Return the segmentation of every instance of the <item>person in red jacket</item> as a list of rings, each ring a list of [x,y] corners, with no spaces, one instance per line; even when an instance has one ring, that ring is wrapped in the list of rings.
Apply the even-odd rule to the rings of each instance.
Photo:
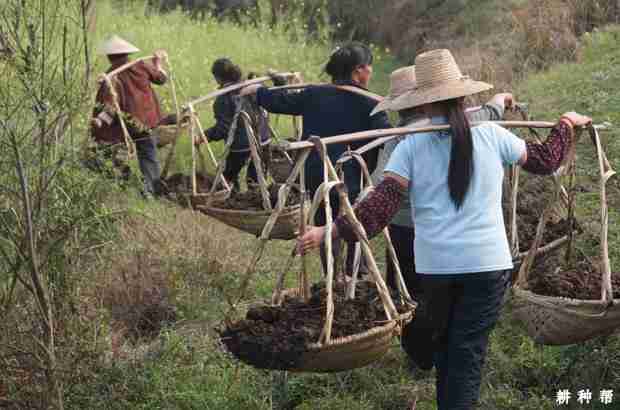
[[[161,61],[166,55],[164,51],[156,51],[153,60],[149,63],[141,61],[113,76],[112,80],[122,115],[131,137],[135,143],[140,169],[144,178],[144,190],[146,196],[161,194],[160,167],[157,155],[156,143],[152,137],[151,130],[159,124],[163,117],[157,95],[150,84],[163,85],[167,80],[167,75],[161,65]],[[124,177],[129,176],[129,166],[118,159],[119,148],[123,147],[124,137],[119,118],[114,105],[111,91],[106,83],[102,81],[96,97],[96,105],[93,113],[91,134],[101,151],[112,157],[115,167],[120,167]],[[111,65],[107,72],[111,72],[129,62],[129,55],[138,52],[138,48],[117,36],[113,36],[102,45],[102,53],[107,55]]]

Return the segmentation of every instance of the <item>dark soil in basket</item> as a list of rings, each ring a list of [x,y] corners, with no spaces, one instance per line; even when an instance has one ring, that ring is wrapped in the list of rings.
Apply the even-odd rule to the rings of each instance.
[[[531,247],[535,238],[538,224],[544,208],[548,205],[555,188],[553,182],[550,177],[542,177],[529,175],[525,176],[522,175],[520,179],[519,195],[517,201],[517,227],[519,238],[519,247],[521,252],[528,251]],[[559,218],[556,215],[547,222],[540,246],[548,244],[568,234],[572,226],[578,232],[582,231],[579,224],[573,217],[572,224],[567,217]],[[504,219],[508,234],[509,232],[510,216],[510,207],[509,194],[505,189],[503,201]]]
[[[217,208],[237,210],[260,211],[264,210],[262,196],[259,187],[253,184],[247,191],[235,191],[230,194],[229,197],[221,201],[214,201],[212,206]],[[268,187],[268,190],[272,207],[276,207],[278,200],[278,194],[279,190],[282,185],[278,184],[273,184]],[[292,206],[300,203],[300,193],[297,189],[292,188],[289,193],[286,203],[286,206]]]
[[[537,257],[528,278],[529,290],[540,295],[571,298],[585,300],[599,300],[601,296],[601,275],[599,267],[578,252],[575,262],[570,267],[566,267],[564,261],[565,252],[563,251]],[[615,298],[620,298],[620,272],[612,272],[612,287]]]
[[[163,180],[164,190],[164,194],[167,198],[184,206],[189,206],[187,195],[192,193],[192,179],[191,175],[176,173]],[[203,193],[209,192],[212,186],[214,180],[214,176],[207,174],[197,173],[196,178],[198,192]]]
[[[307,346],[317,342],[323,329],[326,312],[326,290],[323,284],[313,285],[311,298],[308,304],[298,297],[286,297],[281,306],[263,306],[251,308],[247,313],[246,319],[237,322],[220,332],[221,340],[228,350],[238,359],[255,367],[284,370],[298,367],[303,353],[307,350]],[[344,300],[344,285],[335,285],[334,303],[335,307],[332,331],[332,339],[358,334],[384,324],[386,316],[374,283],[359,282],[354,300]],[[408,308],[399,303],[398,298],[393,297],[399,312],[404,313]]]

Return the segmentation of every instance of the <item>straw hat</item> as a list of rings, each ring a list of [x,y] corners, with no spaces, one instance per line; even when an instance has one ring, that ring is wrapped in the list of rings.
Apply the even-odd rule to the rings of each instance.
[[[371,112],[371,116],[377,113],[388,110],[397,110],[400,108],[394,108],[393,103],[396,98],[405,93],[414,89],[416,84],[415,70],[415,66],[408,66],[397,69],[390,74],[390,94],[384,98],[381,102],[377,104],[373,111]]]
[[[100,53],[105,55],[126,54],[130,54],[135,53],[140,51],[139,49],[130,43],[115,34],[108,39],[101,44],[100,49]]]
[[[415,60],[415,72],[417,83],[416,88],[396,98],[392,105],[398,109],[412,108],[431,103],[463,97],[479,93],[494,88],[491,84],[472,80],[467,76],[463,75],[449,50],[439,49],[426,52],[417,56]]]

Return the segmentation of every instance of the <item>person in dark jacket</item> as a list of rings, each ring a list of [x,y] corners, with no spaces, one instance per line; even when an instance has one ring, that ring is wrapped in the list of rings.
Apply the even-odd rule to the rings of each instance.
[[[214,105],[215,124],[204,133],[210,141],[227,140],[236,112],[242,110],[249,114],[256,137],[260,139],[261,148],[270,144],[271,135],[267,123],[267,114],[253,100],[253,96],[240,97],[238,90],[216,97]],[[229,154],[226,160],[226,166],[223,174],[226,180],[233,183],[235,188],[239,190],[239,174],[250,157],[250,150],[247,132],[242,119],[238,117],[233,143]],[[221,89],[239,82],[242,78],[241,69],[230,60],[226,58],[220,58],[213,63],[212,73]],[[256,183],[257,175],[254,163],[250,160],[246,176],[248,183]]]
[[[285,90],[271,90],[260,85],[246,87],[241,94],[256,93],[258,105],[273,113],[303,116],[303,128],[302,139],[308,139],[311,135],[323,138],[343,134],[378,129],[391,128],[386,112],[370,115],[377,103],[376,100],[328,85],[310,86],[298,92],[292,92]],[[335,50],[330,57],[324,71],[331,77],[333,85],[353,86],[366,91],[372,75],[373,56],[371,50],[363,44],[351,43]],[[323,166],[318,153],[314,150],[305,162],[305,179],[307,189],[312,196],[323,181]],[[351,201],[355,201],[360,191],[360,169],[357,163],[351,161],[344,167],[344,181],[347,187]],[[328,155],[331,161],[336,162],[349,146],[345,144],[334,144],[327,147]],[[378,149],[367,152],[364,156],[371,173],[376,166]],[[332,213],[335,218],[340,210],[337,195],[332,192]],[[347,262],[347,273],[351,273],[352,263],[352,247],[349,247]],[[321,225],[325,222],[324,212],[318,212],[315,223]],[[356,149],[369,141],[353,144],[349,148]],[[324,251],[320,254],[325,268],[325,256]],[[334,246],[335,251],[340,246]]]

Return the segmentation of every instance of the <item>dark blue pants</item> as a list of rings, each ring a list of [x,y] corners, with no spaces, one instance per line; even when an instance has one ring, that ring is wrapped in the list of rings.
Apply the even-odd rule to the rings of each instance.
[[[490,333],[497,321],[501,310],[504,294],[509,283],[510,271],[495,271],[457,275],[418,275],[418,293],[414,298],[419,302],[415,320],[407,328],[413,338],[418,335],[420,346],[409,346],[414,361],[430,362],[435,365],[437,372],[436,386],[437,390],[437,402],[439,410],[466,410],[473,409],[478,400],[483,367]]]
[[[157,154],[157,148],[156,143],[152,137],[148,136],[135,139],[136,149],[139,165],[144,181],[144,188],[145,192],[155,195],[161,195],[160,166]]]

